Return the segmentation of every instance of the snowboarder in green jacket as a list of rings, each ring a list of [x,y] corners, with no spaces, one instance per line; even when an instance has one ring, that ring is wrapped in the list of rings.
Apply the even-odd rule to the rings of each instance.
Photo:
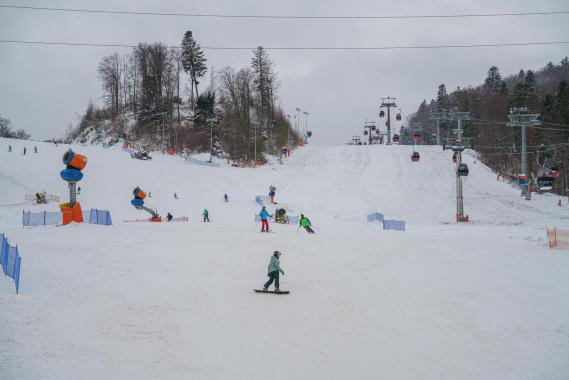
[[[268,272],[269,280],[264,284],[263,291],[267,291],[268,287],[275,281],[275,291],[279,293],[279,272],[283,275],[286,273],[280,268],[280,263],[279,258],[282,254],[278,251],[275,251],[273,255],[270,260],[268,268]]]
[[[311,227],[311,223],[309,219],[302,214],[301,215],[301,219],[300,217],[299,225],[305,228],[307,232],[311,234],[315,232],[314,231]]]

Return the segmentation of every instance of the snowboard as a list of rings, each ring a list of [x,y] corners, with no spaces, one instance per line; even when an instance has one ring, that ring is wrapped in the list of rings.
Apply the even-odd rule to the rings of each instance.
[[[283,290],[277,292],[272,290],[263,291],[265,290],[259,289],[252,289],[256,292],[259,293],[263,293],[280,294],[289,294],[290,292],[291,291]]]

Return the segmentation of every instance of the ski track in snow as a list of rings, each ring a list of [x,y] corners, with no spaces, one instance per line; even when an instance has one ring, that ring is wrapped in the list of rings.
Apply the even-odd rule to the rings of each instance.
[[[558,208],[555,195],[535,196],[529,203],[469,153],[463,156],[471,171],[464,183],[464,205],[472,223],[455,224],[455,183],[451,152],[435,147],[417,146],[422,160],[412,164],[410,146],[309,146],[298,150],[280,166],[275,159],[258,169],[200,167],[179,158],[155,154],[152,161],[133,160],[119,148],[72,146],[89,157],[79,197],[83,208],[110,209],[114,223],[112,227],[85,225],[21,229],[22,207],[0,207],[0,229],[20,250],[22,258],[21,294],[15,296],[12,281],[0,276],[0,378],[13,379],[228,379],[379,379],[569,379],[569,343],[568,252],[548,250],[545,226],[568,227],[567,200]],[[46,191],[67,200],[67,186],[59,177],[62,156],[68,146],[0,139],[0,204],[22,203],[26,192]],[[269,185],[277,186],[276,207],[287,205],[289,214],[306,214],[318,229],[313,236],[293,225],[271,224],[274,234],[260,234],[252,218],[260,209],[253,196],[267,194]],[[121,223],[125,219],[140,219],[148,216],[129,205],[135,185],[153,193],[146,201],[163,215],[189,216],[189,223]],[[266,267],[274,249],[284,252],[280,262],[287,275],[281,277],[281,288],[292,291],[285,296],[259,295],[251,291],[266,282]],[[378,223],[366,223],[366,214],[378,211],[390,219],[407,220],[407,232],[383,231]],[[57,204],[23,206],[26,211],[57,211]],[[201,211],[209,209],[212,223],[201,223]],[[34,145],[38,145],[39,153],[15,154]],[[230,203],[223,202],[223,194],[229,194]]]

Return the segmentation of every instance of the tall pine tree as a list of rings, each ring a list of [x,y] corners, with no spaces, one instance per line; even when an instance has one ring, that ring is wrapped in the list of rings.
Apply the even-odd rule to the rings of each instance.
[[[207,72],[207,68],[206,64],[207,60],[204,55],[203,51],[200,46],[194,38],[191,31],[187,31],[184,36],[182,43],[182,66],[185,72],[190,75],[191,85],[192,106],[195,98],[196,100],[199,96],[198,90],[199,78],[203,77]],[[194,99],[194,87],[196,96]]]

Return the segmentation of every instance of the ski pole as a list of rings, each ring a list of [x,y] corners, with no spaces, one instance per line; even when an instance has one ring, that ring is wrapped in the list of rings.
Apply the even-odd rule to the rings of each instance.
[[[299,226],[296,232],[298,233],[301,226],[299,224]]]

